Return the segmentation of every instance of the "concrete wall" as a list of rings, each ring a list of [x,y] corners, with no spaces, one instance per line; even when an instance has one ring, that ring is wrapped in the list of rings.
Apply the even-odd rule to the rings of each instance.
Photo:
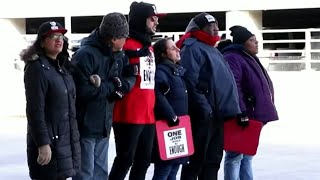
[[[22,48],[25,48],[26,44],[21,34],[25,34],[25,20],[23,19],[0,19],[0,27],[1,31],[0,36],[2,43],[0,43],[1,55],[2,60],[0,62],[0,70],[5,69],[11,68],[14,60],[18,57],[18,55]]]

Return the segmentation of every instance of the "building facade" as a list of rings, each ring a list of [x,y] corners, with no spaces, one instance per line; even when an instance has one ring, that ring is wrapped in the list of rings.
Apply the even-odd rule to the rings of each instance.
[[[225,33],[228,39],[229,36],[228,28],[234,25],[241,25],[246,27],[256,35],[259,41],[260,57],[269,71],[285,71],[320,70],[320,22],[317,17],[320,17],[320,1],[314,0],[308,0],[304,1],[292,0],[290,2],[283,0],[244,0],[240,1],[230,0],[218,1],[208,0],[186,1],[181,0],[167,1],[145,0],[147,2],[156,4],[158,12],[167,13],[167,16],[160,20],[159,31],[155,37],[170,36],[176,41],[183,32],[188,23],[192,17],[201,12],[207,12],[215,16],[218,20],[221,34]],[[109,1],[103,0],[79,1],[67,1],[57,0],[53,2],[46,2],[39,0],[30,0],[26,1],[12,0],[1,5],[0,10],[0,24],[2,44],[1,49],[5,50],[3,55],[4,59],[0,65],[12,67],[13,62],[19,60],[19,52],[33,42],[37,29],[41,23],[50,20],[58,21],[62,24],[69,30],[66,35],[70,40],[71,48],[77,46],[80,40],[98,26],[103,16],[108,13],[117,11],[128,15],[130,5],[132,0]]]

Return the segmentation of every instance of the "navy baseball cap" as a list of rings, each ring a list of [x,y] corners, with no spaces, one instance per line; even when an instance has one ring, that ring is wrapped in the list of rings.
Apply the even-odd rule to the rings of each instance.
[[[39,30],[38,28],[38,33],[37,33],[40,38],[40,36],[42,37],[47,36],[53,33],[58,32],[64,34],[68,31],[59,23],[54,21],[49,21],[47,22],[46,22],[40,25]]]

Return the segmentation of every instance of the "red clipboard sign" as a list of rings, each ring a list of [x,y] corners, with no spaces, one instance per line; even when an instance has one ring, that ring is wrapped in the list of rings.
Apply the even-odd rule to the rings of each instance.
[[[248,126],[244,128],[238,125],[236,119],[231,120],[227,121],[224,124],[224,150],[236,152],[248,155],[254,155],[256,154],[259,143],[260,135],[263,125],[261,122],[254,120],[249,120],[249,126]]]
[[[160,120],[156,121],[156,131],[157,135],[158,145],[161,160],[169,160],[192,155],[194,152],[193,140],[192,135],[191,127],[190,118],[189,116],[180,116],[179,118],[180,122],[178,126],[170,127],[168,125],[166,120]]]

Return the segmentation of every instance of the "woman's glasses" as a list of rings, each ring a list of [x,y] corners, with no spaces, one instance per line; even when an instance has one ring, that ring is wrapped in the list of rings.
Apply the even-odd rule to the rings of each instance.
[[[52,34],[51,33],[48,37],[53,40],[62,40],[66,37],[64,35]]]

